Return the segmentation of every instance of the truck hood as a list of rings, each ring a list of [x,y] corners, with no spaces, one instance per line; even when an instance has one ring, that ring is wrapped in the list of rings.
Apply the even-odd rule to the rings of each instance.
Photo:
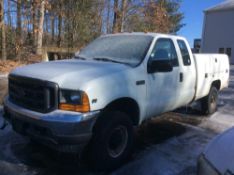
[[[11,72],[12,75],[16,75],[26,77],[49,81],[57,83],[60,87],[67,88],[73,88],[77,89],[82,85],[94,79],[105,76],[115,73],[123,71],[130,68],[129,66],[122,64],[108,62],[96,61],[86,61],[74,59],[70,59],[72,60],[67,60],[47,62],[43,63],[34,64],[17,68]]]

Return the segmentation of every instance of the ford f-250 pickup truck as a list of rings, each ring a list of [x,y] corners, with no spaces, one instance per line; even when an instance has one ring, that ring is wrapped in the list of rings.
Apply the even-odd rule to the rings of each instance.
[[[211,114],[216,111],[217,105],[218,91],[228,86],[229,74],[229,63],[227,55],[213,54],[199,54],[193,55],[185,38],[176,36],[152,33],[121,33],[101,36],[77,53],[74,59],[35,64],[15,69],[9,75],[9,93],[4,102],[4,116],[12,125],[14,130],[35,140],[61,151],[84,151],[95,169],[108,169],[115,168],[129,156],[133,145],[133,127],[141,124],[144,120],[189,104],[196,100],[201,100],[202,111],[207,114]]]

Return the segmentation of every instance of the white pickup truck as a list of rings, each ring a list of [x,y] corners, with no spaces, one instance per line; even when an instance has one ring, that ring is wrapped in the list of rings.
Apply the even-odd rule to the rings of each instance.
[[[70,60],[55,61],[31,65],[15,69],[9,76],[9,93],[4,102],[4,116],[12,125],[14,130],[35,140],[61,151],[84,151],[95,169],[111,169],[117,166],[129,156],[133,145],[133,126],[137,126],[147,119],[189,104],[197,100],[201,100],[203,113],[210,114],[216,112],[218,92],[229,85],[229,63],[227,55],[211,54],[199,54],[193,55],[185,38],[176,36],[152,33],[124,33],[120,34],[105,35],[98,38],[76,54],[75,58]]]

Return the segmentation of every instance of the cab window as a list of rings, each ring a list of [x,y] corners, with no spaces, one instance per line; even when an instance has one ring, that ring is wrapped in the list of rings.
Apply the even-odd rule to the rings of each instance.
[[[177,40],[177,42],[179,46],[183,61],[184,66],[188,66],[191,65],[191,61],[189,52],[187,47],[184,41],[182,40]]]
[[[167,60],[172,62],[173,66],[178,66],[178,58],[174,44],[172,40],[171,39],[161,38],[159,39],[158,39],[150,56],[150,60]]]

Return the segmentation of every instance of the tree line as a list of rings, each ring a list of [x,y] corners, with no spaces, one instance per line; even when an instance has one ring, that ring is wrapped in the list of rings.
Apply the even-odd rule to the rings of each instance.
[[[149,32],[172,33],[178,32],[184,24],[182,23],[183,15],[180,9],[181,0],[0,0],[0,44],[1,52],[0,52],[2,60],[6,60],[6,58],[14,58],[21,59],[25,57],[30,53],[41,55],[42,47],[45,46],[51,46],[73,48],[81,48],[90,41],[102,34],[116,33],[121,32]]]

